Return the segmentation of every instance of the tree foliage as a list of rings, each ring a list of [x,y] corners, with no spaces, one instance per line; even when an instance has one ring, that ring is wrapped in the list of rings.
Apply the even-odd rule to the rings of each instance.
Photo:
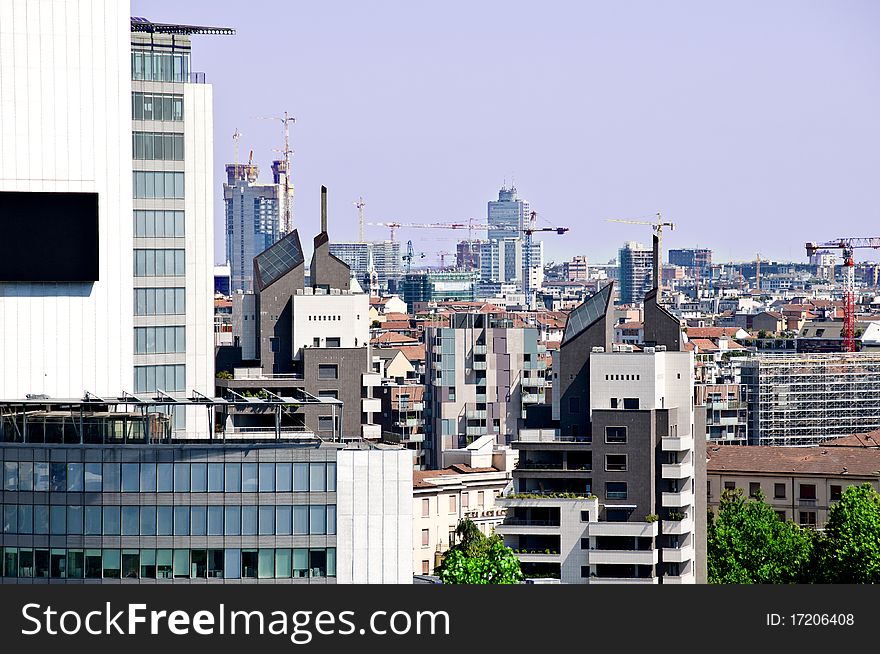
[[[441,565],[435,570],[443,584],[513,584],[521,582],[523,577],[518,560],[510,548],[505,547],[499,535],[485,536],[470,519],[462,519],[455,530],[459,541],[445,553]]]
[[[817,543],[815,561],[816,581],[828,583],[880,583],[880,496],[869,483],[858,486],[849,486],[843,493],[840,500],[830,508],[824,531]]]
[[[753,499],[745,500],[742,489],[725,490],[720,501],[717,517],[710,508],[707,523],[707,557],[709,582],[718,584],[797,583],[808,581],[815,537],[811,530],[804,529],[793,523],[780,520],[773,509],[765,503],[760,493]]]

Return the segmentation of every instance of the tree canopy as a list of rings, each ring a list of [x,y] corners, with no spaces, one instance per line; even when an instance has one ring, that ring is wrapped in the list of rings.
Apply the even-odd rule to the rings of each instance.
[[[443,584],[513,584],[521,582],[523,577],[518,560],[510,548],[504,546],[502,539],[498,534],[486,537],[470,519],[462,519],[455,530],[459,541],[444,554],[441,565],[435,570]]]
[[[815,568],[817,581],[828,583],[880,583],[880,496],[869,483],[858,486],[849,486],[843,493],[840,500],[830,508],[824,531],[817,544]]]

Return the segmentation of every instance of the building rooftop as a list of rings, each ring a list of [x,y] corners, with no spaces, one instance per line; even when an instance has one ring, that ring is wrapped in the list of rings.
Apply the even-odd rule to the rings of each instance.
[[[237,32],[232,28],[226,27],[185,25],[166,23],[156,23],[142,17],[131,17],[131,32],[138,32],[159,33],[189,35],[198,34],[233,35]]]
[[[707,447],[707,471],[711,473],[735,472],[740,473],[820,475],[830,476],[845,475],[880,478],[880,450],[851,447],[827,447],[823,445],[806,447],[714,445],[710,443]]]

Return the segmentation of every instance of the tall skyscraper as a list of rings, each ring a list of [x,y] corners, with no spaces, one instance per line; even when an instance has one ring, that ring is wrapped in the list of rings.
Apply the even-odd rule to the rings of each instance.
[[[517,191],[515,185],[508,188],[503,185],[499,192],[497,201],[489,201],[488,206],[488,236],[489,240],[498,240],[508,238],[521,238],[522,230],[526,223],[530,212],[529,203],[522,199],[517,198]]]
[[[162,24],[131,18],[130,66],[120,64],[120,69],[132,79],[124,85],[125,103],[131,102],[131,123],[133,171],[134,372],[120,390],[132,389],[136,393],[166,393],[172,397],[185,398],[190,390],[213,395],[214,385],[213,306],[213,203],[214,199],[212,87],[205,83],[205,74],[191,71],[191,36],[201,34],[234,34],[234,29]],[[207,423],[197,419],[197,407],[173,407],[175,432],[192,437],[209,437]],[[112,323],[123,310],[106,314],[105,319]]]
[[[640,243],[629,241],[619,251],[619,276],[620,290],[618,300],[619,304],[637,304],[642,302],[646,293],[651,289],[652,279],[652,250]]]
[[[253,260],[255,256],[269,247],[279,238],[285,202],[291,202],[293,191],[289,184],[285,200],[285,178],[284,161],[273,161],[273,183],[258,183],[259,168],[252,164],[226,164],[227,181],[224,185],[226,244],[226,256],[232,271],[232,291],[253,291]]]

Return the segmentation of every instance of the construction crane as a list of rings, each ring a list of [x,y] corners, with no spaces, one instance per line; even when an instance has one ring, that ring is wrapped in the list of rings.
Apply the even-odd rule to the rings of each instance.
[[[441,229],[469,229],[469,240],[472,240],[472,233],[474,229],[487,230],[490,226],[487,224],[477,224],[471,218],[467,223],[463,222],[447,223],[411,223],[389,222],[365,223],[374,226],[387,227],[390,231],[390,240],[395,241],[395,230],[402,228]]]
[[[417,255],[420,258],[425,258],[426,255],[423,253],[415,254],[412,241],[410,240],[407,244],[407,254],[403,255],[402,259],[406,262],[406,272],[408,275],[411,271],[412,261]]]
[[[359,233],[359,243],[365,243],[364,228],[364,211],[365,203],[362,197],[359,197],[358,201],[354,204],[358,211]]]
[[[854,249],[861,248],[880,249],[880,237],[845,237],[822,243],[806,242],[806,256],[811,257],[820,249],[841,249],[844,262],[844,328],[843,332],[844,342],[844,352],[856,352],[855,333],[855,274]]]
[[[455,253],[447,251],[438,251],[436,254],[439,256],[441,269],[445,269],[446,268],[445,264],[445,260],[446,256],[455,256]]]
[[[282,122],[283,140],[283,149],[273,149],[273,151],[278,152],[283,155],[284,171],[284,214],[282,223],[280,236],[282,237],[292,231],[290,176],[291,175],[290,156],[294,151],[290,149],[289,132],[289,124],[295,121],[295,117],[289,116],[286,110],[282,116],[257,117],[262,120],[278,120]]]
[[[533,266],[532,262],[533,240],[533,234],[536,232],[555,232],[560,235],[564,234],[569,231],[568,227],[536,227],[537,212],[531,211],[528,225],[521,230],[525,237],[523,259],[523,290],[526,297],[527,308],[533,311],[535,302],[535,293],[531,286],[531,277]]]
[[[611,222],[642,225],[650,226],[656,232],[658,241],[658,248],[657,259],[654,263],[655,268],[653,272],[654,276],[653,283],[655,288],[659,289],[661,284],[662,254],[662,236],[664,227],[669,227],[670,231],[674,230],[674,224],[670,222],[663,222],[661,214],[657,212],[655,221],[643,221],[623,219],[606,219],[606,221]]]

